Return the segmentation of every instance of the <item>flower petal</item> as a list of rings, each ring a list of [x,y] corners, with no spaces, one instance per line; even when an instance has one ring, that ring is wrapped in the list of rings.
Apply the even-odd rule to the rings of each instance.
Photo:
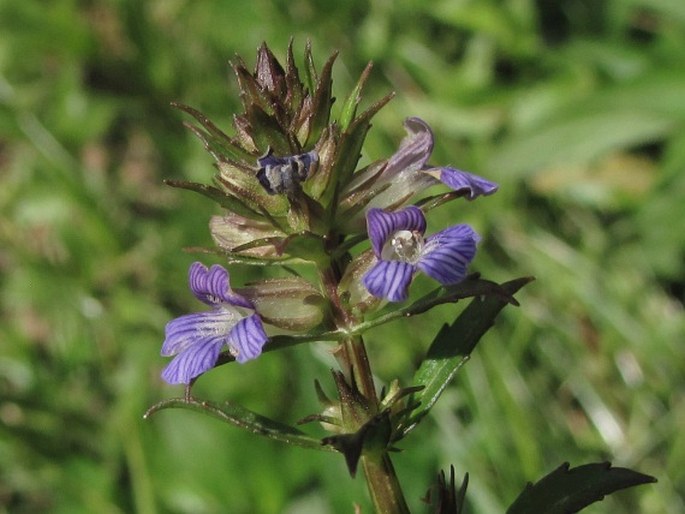
[[[364,285],[371,294],[379,298],[384,298],[393,302],[398,302],[406,300],[408,296],[408,290],[413,274],[417,267],[409,263],[398,261],[380,261],[373,266],[364,276],[362,279]]]
[[[498,189],[498,185],[479,176],[451,167],[440,167],[436,168],[429,168],[422,170],[424,173],[434,177],[455,191],[464,193],[466,197],[470,200],[482,195],[486,196],[495,193]]]
[[[201,263],[195,262],[189,267],[189,282],[190,288],[194,295],[201,301],[209,305],[218,305],[222,303],[248,308],[253,308],[248,300],[233,292],[230,286],[230,279],[228,271],[219,265],[213,265],[209,269]]]
[[[170,384],[188,384],[194,378],[214,367],[222,347],[226,340],[225,336],[216,336],[197,341],[191,346],[186,348],[174,358],[164,370],[161,375],[164,380]]]
[[[427,238],[424,249],[424,253],[417,264],[419,269],[437,281],[444,285],[456,284],[465,278],[468,266],[475,255],[477,242],[479,238],[470,226],[462,224],[450,227]]]
[[[178,354],[203,339],[216,336],[227,337],[231,329],[243,317],[236,311],[229,308],[217,308],[210,311],[190,314],[179,317],[166,324],[165,339],[161,351],[161,356],[172,356]]]
[[[256,313],[240,320],[231,331],[229,335],[229,344],[238,362],[242,363],[255,358],[261,354],[262,348],[268,339],[263,327],[261,320]]]
[[[392,180],[395,175],[402,171],[418,171],[426,164],[433,150],[434,138],[430,128],[422,119],[415,117],[409,117],[404,122],[404,126],[407,132],[407,136],[401,141],[399,148],[396,153],[391,156],[381,175],[382,179]]]
[[[390,213],[378,208],[373,208],[368,211],[366,216],[367,222],[367,229],[372,246],[376,257],[380,258],[383,247],[386,242],[391,235],[400,230],[418,231],[423,235],[426,228],[426,221],[423,212],[418,208],[413,205],[399,211]]]

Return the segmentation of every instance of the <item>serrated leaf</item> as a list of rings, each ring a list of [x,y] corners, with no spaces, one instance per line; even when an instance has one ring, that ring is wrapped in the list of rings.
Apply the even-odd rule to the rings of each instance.
[[[333,450],[330,446],[326,446],[318,439],[309,436],[298,429],[258,414],[237,404],[226,402],[222,407],[211,402],[182,398],[172,398],[160,402],[154,405],[145,413],[144,419],[162,410],[173,408],[179,408],[207,414],[219,420],[256,434],[288,444],[305,448],[329,451]]]
[[[618,490],[642,484],[656,482],[655,478],[626,468],[612,467],[609,462],[582,465],[572,469],[566,462],[534,484],[528,484],[524,490],[506,512],[510,514],[527,514],[534,513],[557,514],[568,514],[576,512]]]
[[[496,316],[512,300],[505,295],[492,295],[482,298],[476,297],[451,325],[444,325],[437,335],[430,347],[426,357],[414,376],[413,384],[425,388],[412,398],[421,404],[410,417],[403,432],[402,437],[413,429],[432,407],[460,368],[468,359],[471,353],[481,338],[493,324]],[[510,296],[532,280],[529,276],[503,283],[500,287]],[[478,283],[474,281],[474,287],[479,287]]]

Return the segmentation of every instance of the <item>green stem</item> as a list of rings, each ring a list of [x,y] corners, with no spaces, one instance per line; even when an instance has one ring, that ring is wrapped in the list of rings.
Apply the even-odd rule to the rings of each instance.
[[[344,339],[342,347],[344,357],[344,361],[351,369],[352,375],[358,388],[367,399],[372,410],[370,416],[377,414],[378,399],[373,380],[373,376],[365,346],[361,336]]]
[[[389,455],[386,450],[362,453],[361,461],[371,498],[376,512],[386,514],[409,514],[409,510]],[[355,381],[361,392],[366,397],[371,408],[369,416],[376,415],[379,403],[373,381],[373,377],[366,350],[361,336],[346,339],[343,343],[343,348],[345,359],[351,367]]]
[[[366,477],[368,487],[374,506],[376,512],[386,514],[409,514],[410,512],[403,495],[402,490],[400,485],[389,455],[385,452],[380,455],[366,455],[362,456],[361,461]]]
[[[410,514],[409,510],[391,460],[384,448],[380,451],[372,451],[362,452],[361,461],[371,498],[376,512],[384,514]],[[337,357],[343,368],[343,372],[351,372],[354,382],[366,400],[368,408],[368,420],[378,413],[379,401],[373,379],[373,375],[364,343],[361,334],[342,339]],[[337,292],[340,275],[337,271],[338,267],[334,261],[329,268],[320,270],[321,282],[331,300],[336,328],[346,330],[355,325],[356,321],[340,302]]]

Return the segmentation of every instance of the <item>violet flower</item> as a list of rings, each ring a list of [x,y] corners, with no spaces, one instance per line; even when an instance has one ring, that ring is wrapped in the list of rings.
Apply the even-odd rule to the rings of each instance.
[[[191,291],[199,300],[213,308],[212,310],[182,316],[167,323],[165,334],[166,338],[161,349],[161,356],[176,356],[162,372],[162,379],[171,384],[188,384],[196,377],[214,367],[221,351],[226,347],[235,357],[241,363],[259,356],[267,339],[260,317],[255,313],[252,303],[231,289],[228,272],[221,265],[214,265],[209,269],[197,261],[189,267],[189,283]]]
[[[367,228],[373,251],[378,260],[362,278],[363,284],[372,295],[394,302],[406,300],[408,296],[408,289],[414,274],[419,270],[444,285],[456,284],[465,278],[468,265],[474,257],[479,236],[466,224],[452,226],[425,238],[426,221],[423,212],[415,206],[410,206],[399,211],[391,213],[377,208],[370,209],[367,214]]]
[[[405,120],[404,125],[407,132],[398,149],[388,160],[375,163],[357,173],[343,193],[343,208],[353,209],[358,198],[368,202],[363,210],[373,208],[396,209],[407,205],[414,196],[431,186],[442,183],[470,200],[497,192],[498,185],[482,177],[448,166],[443,167],[430,165],[428,161],[432,153],[434,140],[430,127],[421,118],[411,117]],[[364,192],[369,190],[377,192],[369,198]],[[355,217],[347,224],[353,224]]]

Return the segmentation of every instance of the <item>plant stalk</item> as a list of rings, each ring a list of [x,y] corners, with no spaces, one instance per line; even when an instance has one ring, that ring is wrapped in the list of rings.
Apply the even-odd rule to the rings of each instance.
[[[363,455],[361,459],[362,466],[364,470],[371,498],[376,512],[386,514],[409,514],[410,511],[406,502],[391,460],[387,452],[377,455]]]
[[[384,514],[410,514],[409,510],[388,452],[384,450],[363,452],[360,459],[365,475],[370,495],[376,512]],[[368,420],[378,413],[379,401],[373,379],[373,375],[367,352],[361,335],[344,339],[341,343],[337,357],[345,372],[351,373],[354,382],[366,400],[368,407]],[[337,264],[334,260],[329,268],[320,271],[321,282],[331,300],[336,327],[346,329],[355,324],[355,320],[343,306],[337,293],[337,289],[340,277]]]

